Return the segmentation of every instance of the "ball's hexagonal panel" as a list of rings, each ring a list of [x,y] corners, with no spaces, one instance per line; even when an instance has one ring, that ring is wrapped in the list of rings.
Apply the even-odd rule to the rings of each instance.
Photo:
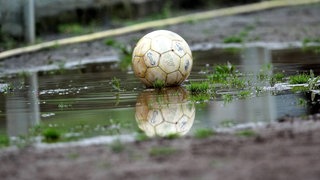
[[[186,52],[188,54],[192,57],[192,53],[190,48],[187,42],[183,39],[182,38],[181,44],[183,48]]]
[[[176,72],[173,72],[167,75],[166,84],[168,86],[170,86],[180,84],[185,80],[185,76],[184,78],[179,71],[174,71]]]
[[[183,135],[187,133],[191,128],[194,120],[194,116],[193,118],[186,117],[188,116],[183,115],[177,122],[176,127],[177,131],[181,133],[181,135]]]
[[[152,39],[151,45],[151,49],[161,54],[168,51],[172,50],[171,44],[171,40],[169,39],[165,36],[161,35],[162,36],[158,36]]]
[[[145,78],[139,78],[140,81],[148,87],[152,87],[154,85],[150,82]]]
[[[193,61],[189,54],[186,54],[181,58],[179,70],[184,76],[189,76],[190,73],[192,68],[193,62]]]
[[[158,110],[154,109],[154,110],[148,112],[148,114],[147,118],[149,123],[153,126],[155,126],[159,124],[164,120],[160,110]]]
[[[178,70],[180,63],[180,57],[173,52],[172,50],[161,55],[159,65],[166,73],[170,73],[175,71]]]
[[[175,39],[179,40],[183,38],[181,37],[177,34],[171,31],[165,30],[155,30],[157,31],[153,31],[149,33],[144,36],[145,37],[152,39],[157,37],[160,36],[165,36],[170,39],[174,40]]]
[[[166,78],[166,74],[162,69],[158,67],[153,67],[155,68],[148,68],[146,73],[146,77],[145,78],[150,82],[155,82],[156,80],[160,80],[164,82],[165,82]]]
[[[185,47],[183,46],[181,41],[177,41],[175,40],[173,41],[172,42],[172,48],[175,53],[180,57],[184,56],[186,53]]]
[[[169,39],[173,40],[177,40],[179,41],[184,39],[176,33],[172,32],[173,31],[163,30],[159,30],[155,32],[158,32],[156,33],[152,36],[156,37],[160,35],[164,35]]]
[[[169,134],[173,134],[177,133],[176,124],[170,123],[165,121],[155,127],[156,134],[163,137],[169,135]]]
[[[148,50],[144,56],[144,60],[146,65],[148,66],[146,67],[155,67],[159,65],[159,62],[160,54],[152,50]]]
[[[151,47],[151,39],[143,37],[144,38],[140,39],[136,45],[136,47],[135,47],[133,52],[133,56],[138,56],[142,57]]]
[[[156,135],[156,131],[154,126],[148,123],[145,123],[144,125],[144,129],[143,129],[147,136],[152,137]]]
[[[146,66],[143,58],[141,57],[134,57],[132,61],[132,67],[136,76],[141,78],[146,76],[145,75],[145,74],[147,70],[147,66]]]
[[[181,107],[182,106],[180,106],[176,104],[170,104],[165,108],[161,109],[162,114],[165,121],[175,124],[183,114]]]

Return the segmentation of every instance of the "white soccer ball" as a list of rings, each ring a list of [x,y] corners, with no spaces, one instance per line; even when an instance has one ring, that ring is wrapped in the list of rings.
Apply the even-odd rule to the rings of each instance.
[[[156,81],[163,82],[165,86],[176,86],[181,84],[190,74],[193,64],[192,53],[186,41],[182,37],[175,33],[170,31],[164,30],[158,30],[147,34],[140,39],[136,45],[133,52],[132,59],[132,65],[135,75],[148,87],[153,87]]]
[[[153,89],[142,92],[139,96],[137,100],[135,117],[139,128],[145,132],[147,136],[152,137],[157,136],[164,137],[171,134],[177,134],[181,136],[186,134],[191,128],[193,124],[195,117],[195,109],[194,104],[188,101],[188,94],[186,90],[181,87],[177,87],[173,88],[166,88],[161,91],[153,90]]]

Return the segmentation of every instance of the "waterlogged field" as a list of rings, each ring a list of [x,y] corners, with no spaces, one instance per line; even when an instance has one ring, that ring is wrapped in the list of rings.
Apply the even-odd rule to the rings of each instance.
[[[0,146],[6,146],[12,144],[70,142],[93,142],[106,141],[111,138],[125,137],[129,139],[141,139],[153,137],[177,137],[186,135],[205,136],[216,131],[229,131],[262,125],[279,120],[285,116],[306,116],[319,113],[319,103],[318,98],[319,90],[320,56],[319,51],[312,49],[271,49],[254,47],[246,49],[214,49],[194,51],[194,65],[190,77],[181,87],[146,89],[133,74],[132,70],[124,70],[118,66],[117,62],[86,64],[69,69],[61,68],[56,70],[34,73],[24,72],[13,75],[4,76],[0,80]],[[251,133],[244,131],[245,135]]]

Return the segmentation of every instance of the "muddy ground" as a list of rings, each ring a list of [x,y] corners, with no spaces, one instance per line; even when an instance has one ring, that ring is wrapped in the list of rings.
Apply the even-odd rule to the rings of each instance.
[[[263,179],[267,180],[274,179],[288,179],[297,180],[304,179],[313,180],[320,179],[320,115],[314,115],[304,119],[286,117],[266,126],[254,129],[256,133],[247,137],[231,134],[219,133],[201,140],[191,136],[171,140],[165,139],[157,139],[133,142],[123,145],[98,145],[86,147],[78,147],[47,149],[42,149],[31,147],[26,147],[18,149],[0,149],[0,175],[1,179],[105,179],[218,179],[240,179],[252,180]],[[315,5],[277,9],[260,12],[220,18],[166,27],[162,27],[174,31],[181,35],[191,44],[206,42],[222,42],[225,37],[236,34],[249,25],[253,25],[254,29],[250,31],[246,41],[284,42],[301,41],[306,38],[315,38],[320,37],[320,4]],[[103,56],[117,55],[117,51],[103,45],[103,41],[94,41],[96,42],[85,43],[52,49],[12,58],[5,59],[2,66],[8,69],[13,68],[24,68],[44,65],[61,61],[75,61]],[[134,44],[135,40],[150,30],[116,37],[117,40]]]
[[[253,13],[242,14],[234,16],[222,17],[194,22],[162,27],[159,29],[165,29],[173,31],[179,34],[192,46],[201,43],[222,43],[225,38],[232,36],[236,36],[244,32],[248,35],[244,38],[245,42],[254,42],[258,41],[269,42],[292,42],[297,41],[302,42],[305,38],[314,39],[320,37],[320,4],[312,4],[314,5],[299,6],[269,10]],[[101,40],[54,48],[34,53],[27,54],[3,60],[0,60],[0,73],[2,68],[6,70],[15,69],[27,69],[31,67],[52,64],[59,64],[72,61],[77,61],[89,60],[106,57],[115,56],[120,52],[116,49],[105,45],[105,39]],[[138,39],[147,33],[155,29],[145,30],[112,38],[118,42],[134,46]],[[46,37],[41,38],[46,39]]]

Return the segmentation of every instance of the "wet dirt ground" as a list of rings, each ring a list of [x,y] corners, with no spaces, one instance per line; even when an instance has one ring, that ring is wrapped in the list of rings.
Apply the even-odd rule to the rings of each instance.
[[[238,35],[241,33],[247,33],[244,42],[301,42],[305,39],[314,39],[320,37],[320,10],[319,12],[320,4],[313,4],[313,5],[289,7],[263,11],[254,13],[242,14],[234,16],[222,17],[195,22],[191,22],[170,26],[166,26],[159,28],[174,31],[183,37],[191,46],[201,43],[222,43],[225,38]],[[105,39],[102,40],[65,46],[61,47],[58,46],[51,49],[41,51],[10,58],[0,61],[4,69],[25,69],[36,66],[41,66],[51,64],[56,64],[74,61],[78,62],[83,61],[106,57],[115,56],[120,52],[116,49],[105,45]],[[115,41],[133,46],[142,36],[155,29],[150,29],[116,37],[112,37]]]
[[[26,147],[14,149],[0,149],[0,179],[211,179],[297,179],[320,179],[320,129],[319,114],[303,118],[285,117],[274,123],[255,129],[256,134],[247,137],[231,134],[219,133],[204,139],[198,139],[194,137],[186,137],[178,139],[155,139],[129,143],[120,148],[113,145],[98,145],[86,147],[79,147],[44,149],[32,147]],[[177,32],[188,41],[191,45],[204,42],[222,42],[224,38],[236,34],[249,25],[254,26],[254,29],[250,31],[246,41],[284,42],[301,41],[306,38],[315,38],[320,36],[320,4],[317,5],[285,8],[234,16],[177,25],[164,28]],[[2,62],[4,68],[24,68],[38,66],[61,61],[76,61],[98,57],[116,55],[117,51],[104,45],[102,40],[93,42],[67,46],[6,59]],[[134,44],[134,39],[138,38],[150,30],[118,37],[117,40]]]

